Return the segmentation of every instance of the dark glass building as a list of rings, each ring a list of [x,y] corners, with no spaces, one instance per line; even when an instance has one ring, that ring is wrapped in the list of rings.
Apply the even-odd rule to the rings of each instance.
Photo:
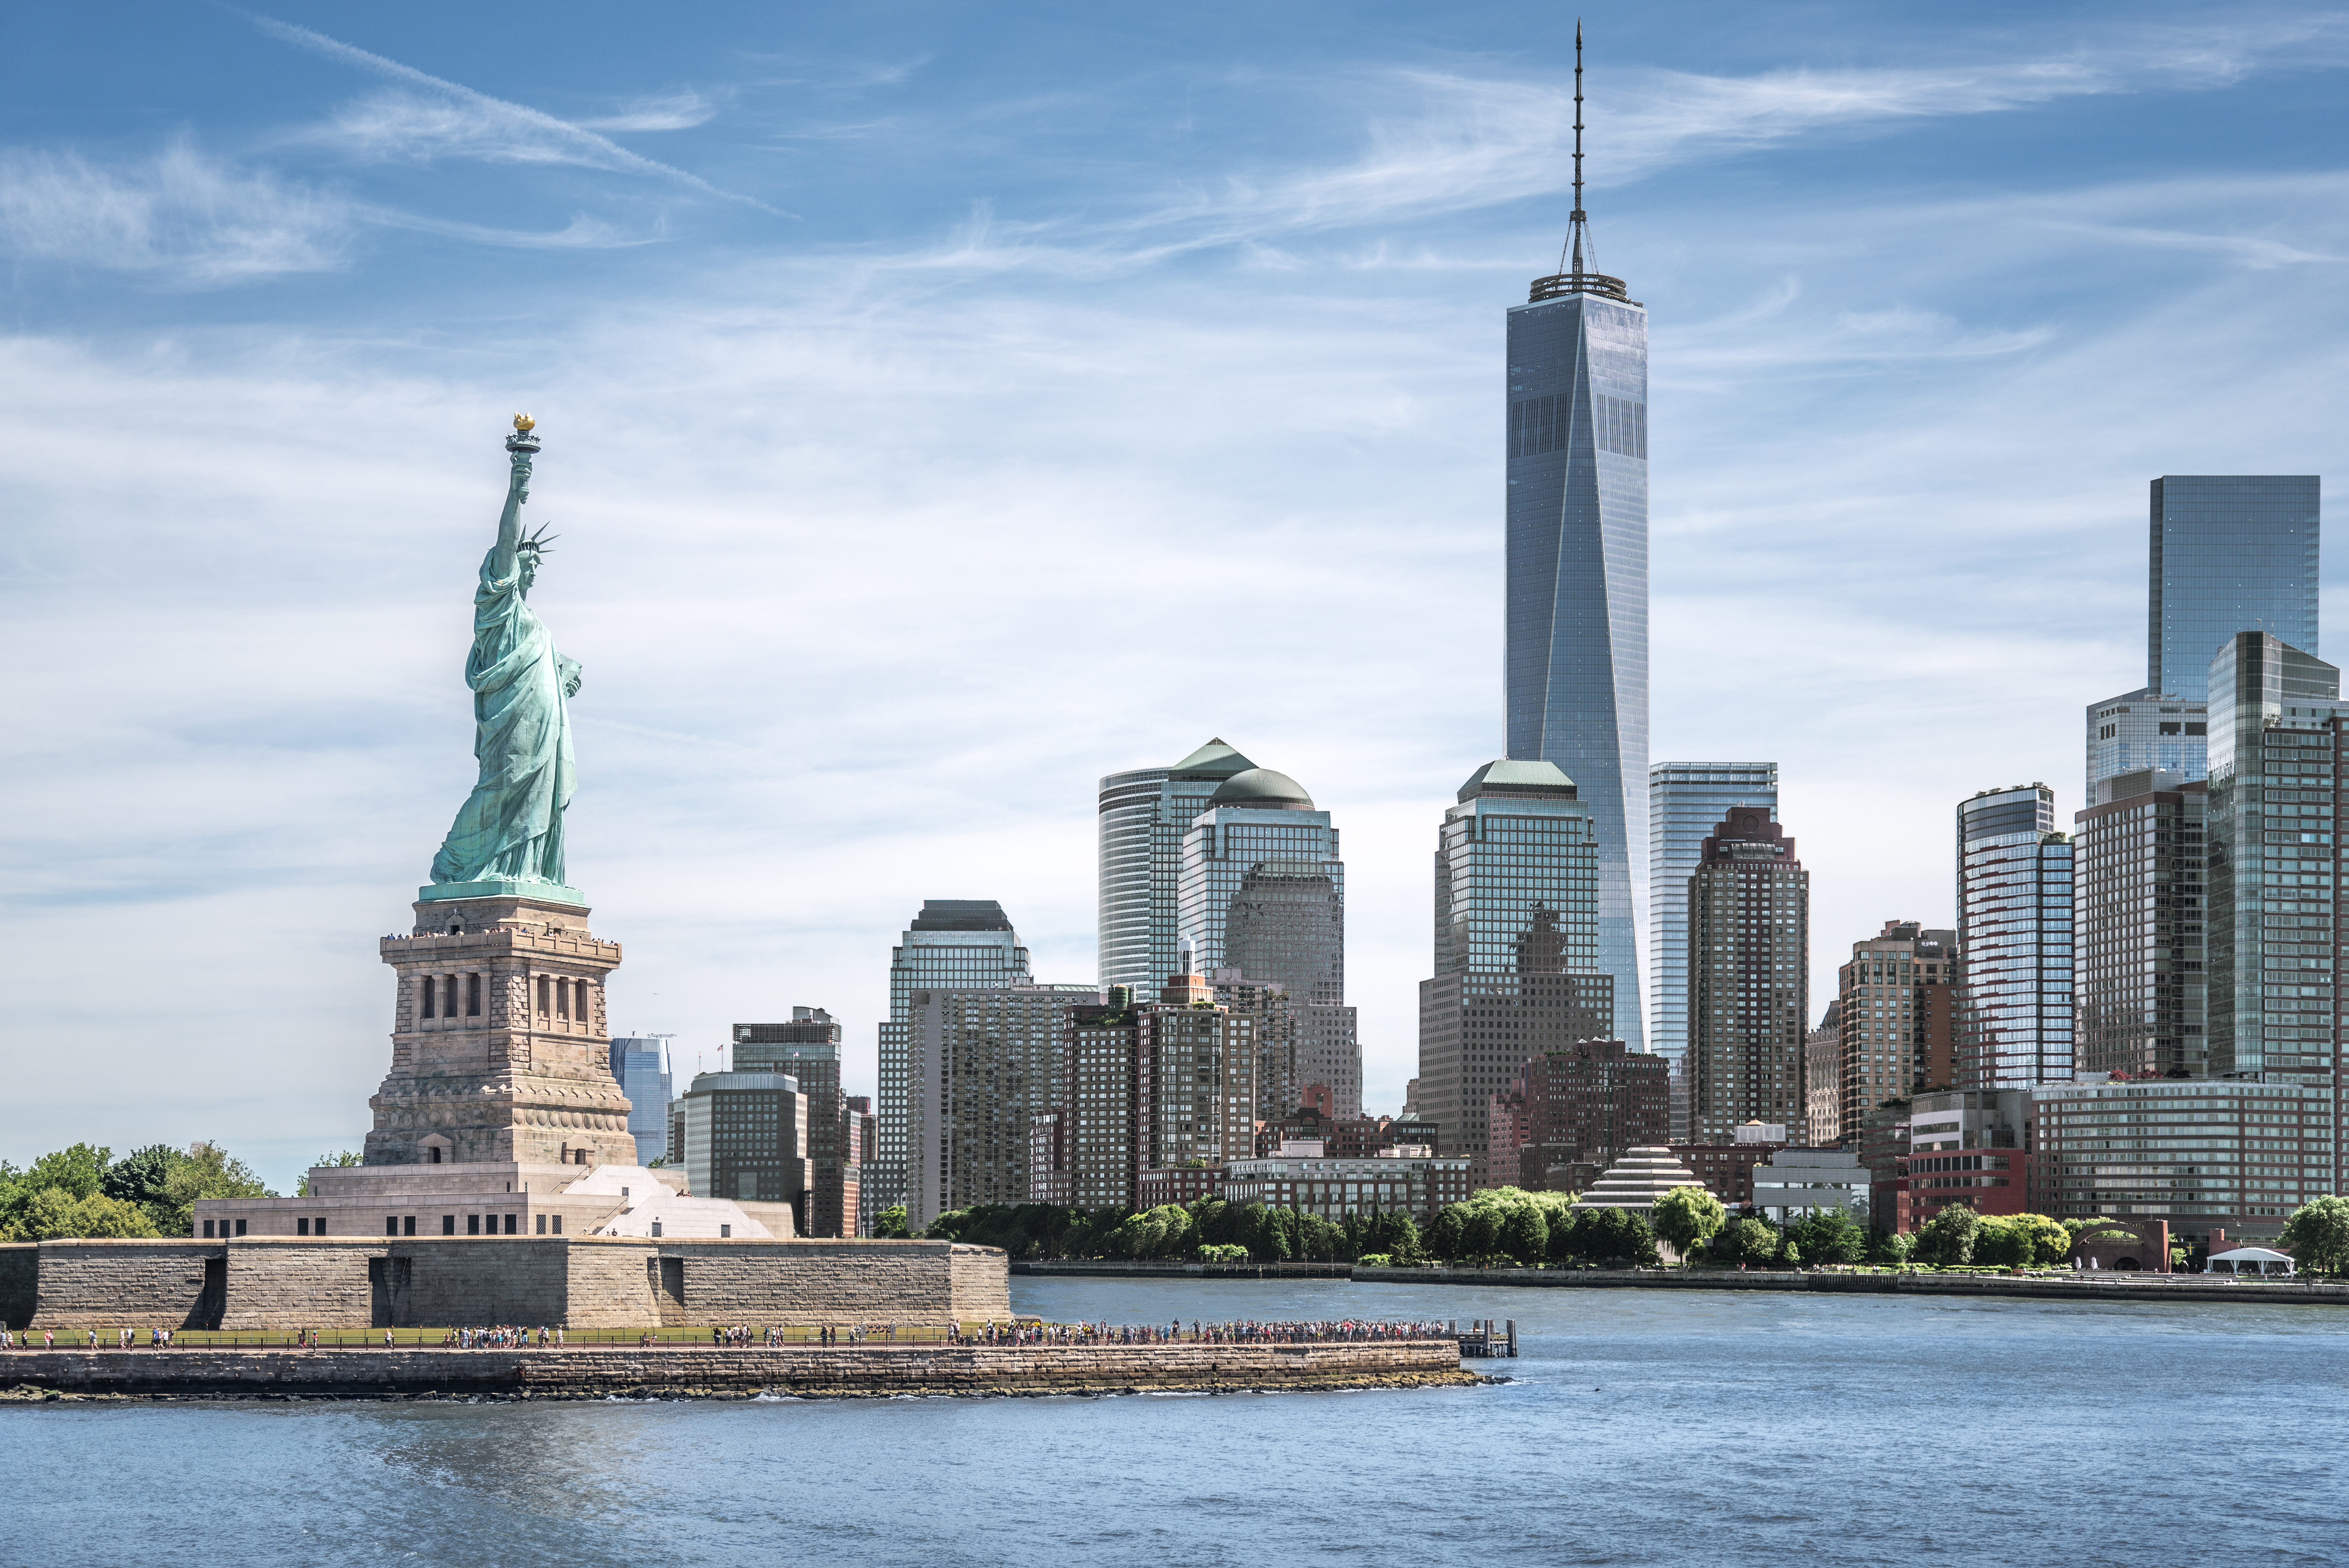
[[[1578,799],[1576,787],[1553,763],[1496,759],[1473,773],[1442,822],[1434,863],[1434,975],[1422,984],[1417,1109],[1442,1128],[1446,1154],[1469,1158],[1472,1170],[1487,1176],[1493,1168],[1487,1113],[1492,1096],[1508,1090],[1530,1058],[1608,1035],[1614,978],[1599,965],[1599,858],[1591,812]]]
[[[1577,783],[1592,826],[1598,870],[1598,965],[1614,976],[1614,1024],[1602,1033],[1643,1049],[1635,878],[1647,872],[1649,696],[1647,315],[1619,280],[1581,268],[1578,184],[1573,268],[1535,282],[1528,303],[1508,311],[1506,394],[1506,756],[1553,762]]]
[[[2204,878],[2206,784],[2147,769],[2101,780],[2091,806],[2075,815],[2077,958],[2077,1069],[2086,1075],[2205,1077],[2209,1067],[2206,998],[2208,953]]]
[[[1671,1141],[1689,1140],[1684,1054],[1689,1036],[1690,949],[1686,899],[1679,895],[1698,863],[1703,841],[1733,807],[1756,806],[1775,816],[1779,785],[1775,762],[1665,762],[1651,764],[1649,776],[1650,878],[1648,1047],[1671,1062],[1675,1076]]]
[[[2205,698],[2210,667],[2221,646],[2241,631],[2260,631],[2313,657],[2318,653],[2318,580],[2320,530],[2320,479],[2315,475],[2237,476],[2163,476],[2150,483],[2148,689],[2190,700]],[[2136,766],[2163,766],[2151,758]]]

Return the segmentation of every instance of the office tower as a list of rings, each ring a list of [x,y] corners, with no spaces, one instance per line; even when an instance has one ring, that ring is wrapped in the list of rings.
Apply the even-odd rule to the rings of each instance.
[[[667,1158],[672,1081],[665,1058],[665,1037],[614,1037],[610,1047],[611,1072],[630,1104],[626,1129],[636,1142],[636,1164],[647,1167]]]
[[[730,1199],[744,1204],[790,1204],[794,1222],[789,1233],[771,1222],[768,1227],[778,1233],[808,1233],[801,1227],[813,1178],[809,1148],[808,1103],[792,1077],[774,1072],[733,1070],[698,1074],[676,1104],[672,1123],[682,1147],[682,1161],[691,1192],[698,1197]],[[767,1217],[751,1208],[752,1216],[767,1222]]]
[[[1030,981],[1029,955],[998,903],[993,901],[927,900],[894,950],[889,980],[890,1018],[879,1025],[878,1158],[864,1169],[864,1230],[869,1235],[880,1209],[908,1202],[910,1052],[916,991],[1008,986]]]
[[[908,1098],[907,1226],[916,1235],[942,1213],[979,1204],[1017,1204],[1029,1202],[1030,1143],[1033,1116],[1063,1105],[1063,1044],[1076,1007],[1102,1000],[1094,987],[1021,985],[1006,987],[919,990],[912,993]]]
[[[1050,1151],[1038,1150],[1039,1159],[1053,1169],[1054,1190],[1068,1192],[1063,1202],[1084,1210],[1133,1207],[1138,1190],[1142,1133],[1138,1107],[1139,1016],[1131,986],[1110,986],[1106,1004],[1075,1006],[1071,1014],[1064,1065],[1064,1104],[1040,1131]]]
[[[2148,689],[2195,700],[2206,698],[2211,664],[2222,645],[2243,631],[2258,631],[2313,657],[2319,652],[2320,479],[2304,476],[2163,476],[2150,484]]]
[[[1683,885],[1688,935],[1690,1015],[1686,1068],[1691,1140],[1700,1145],[1733,1143],[1741,1125],[1757,1119],[1773,1123],[1800,1122],[1804,1113],[1803,1051],[1808,1017],[1807,980],[1808,882],[1792,840],[1764,806],[1733,807],[1700,847],[1699,862]]]
[[[733,1026],[733,1069],[777,1071],[794,1077],[808,1102],[809,1155],[814,1169],[808,1212],[802,1215],[801,1234],[828,1238],[858,1234],[856,1194],[862,1174],[854,1157],[846,1099],[842,1085],[842,1027],[823,1007],[795,1006],[790,1022]]]
[[[2074,845],[2054,827],[2054,791],[2042,783],[1983,791],[1959,805],[1956,815],[1958,934],[1965,965],[1958,1004],[1953,1088],[2006,1088],[2071,1080],[2074,1071]]]
[[[2204,885],[2206,784],[2163,771],[2139,770],[2102,780],[2088,808],[2075,814],[2077,965],[2076,1066],[2082,1075],[2204,1077],[2208,1070]]]
[[[2034,1089],[1984,1090],[1970,1089],[1918,1094],[1909,1107],[1906,1160],[1895,1169],[1893,1210],[1878,1216],[1885,1229],[1910,1233],[1951,1203],[1965,1203],[1982,1216],[2003,1216],[2030,1212],[2028,1123]]]
[[[1649,769],[1650,866],[1648,1048],[1668,1058],[1674,1069],[1673,1140],[1685,1141],[1689,1136],[1682,1059],[1688,1035],[1688,990],[1690,973],[1686,902],[1679,894],[1698,864],[1702,841],[1733,808],[1761,807],[1775,818],[1777,805],[1777,764],[1765,762],[1657,762]]]
[[[843,1226],[853,1215],[856,1222],[854,1234],[868,1235],[872,1233],[866,1220],[868,1210],[862,1201],[862,1173],[874,1165],[878,1157],[878,1120],[872,1096],[845,1096],[845,1129],[847,1140],[844,1152],[843,1206]],[[861,1190],[853,1193],[847,1190],[850,1178],[854,1177]]]
[[[1299,1109],[1303,1084],[1299,1068],[1299,1009],[1286,989],[1252,983],[1238,968],[1221,968],[1209,973],[1214,1002],[1249,1020],[1257,1044],[1257,1060],[1255,1074],[1257,1120],[1275,1121]]]
[[[1829,999],[1819,1024],[1806,1037],[1805,1060],[1806,1117],[1806,1141],[1813,1147],[1826,1148],[1841,1143],[1841,1101],[1842,1076],[1840,997]]]
[[[1492,1148],[1487,1154],[1493,1182],[1536,1190],[1579,1191],[1630,1149],[1662,1143],[1670,1121],[1670,1066],[1661,1056],[1630,1051],[1622,1041],[1586,1039],[1528,1058],[1514,1088],[1523,1101],[1521,1140],[1515,1149]]]
[[[1956,1053],[1964,965],[1955,932],[1889,920],[1878,936],[1854,943],[1851,958],[1838,969],[1838,994],[1821,1026],[1835,1029],[1832,1126],[1813,1130],[1814,1139],[1857,1148],[1870,1117],[1890,1101],[1904,1101],[1920,1088],[1951,1087],[1959,1073]],[[2064,998],[2045,997],[2046,1006],[2058,1007]]]
[[[1513,1082],[1528,1058],[1587,1039],[1613,1037],[1615,977],[1599,966],[1599,851],[1594,821],[1572,781],[1551,762],[1495,759],[1473,772],[1443,818],[1434,859],[1433,976],[1421,985],[1417,1111],[1437,1122],[1447,1155],[1463,1156],[1480,1172],[1489,1170],[1490,1148],[1484,1118],[1487,1098]]]
[[[1104,776],[1099,787],[1099,974],[1102,985],[1125,985],[1151,995],[1176,968],[1176,942],[1183,934],[1178,916],[1183,843],[1189,828],[1220,784],[1255,765],[1219,738],[1213,738],[1172,767],[1137,769]]]
[[[2163,1219],[2178,1237],[2206,1245],[2212,1229],[2223,1229],[2230,1239],[2275,1236],[2294,1210],[2312,1199],[2339,1191],[2338,1088],[2320,1076],[2279,1079],[2109,1081],[2044,1086],[2029,1092],[2033,1136],[2029,1165],[2032,1210],[2061,1219],[2118,1214],[2134,1221]]]
[[[2148,688],[2090,705],[2086,710],[2086,799],[2097,800],[2100,785],[2121,775],[2153,770],[2176,775],[2180,781],[2198,781],[2207,777],[2207,704],[2203,700],[2160,695]]]
[[[1361,1070],[1354,1010],[1344,1003],[1343,931],[1344,881],[1338,830],[1296,781],[1272,769],[1254,769],[1234,775],[1216,787],[1184,837],[1178,919],[1182,937],[1193,943],[1198,973],[1237,967],[1248,981],[1285,987],[1299,1008],[1298,1070],[1301,1083],[1325,1083],[1341,1116],[1361,1114]]]
[[[2207,815],[2209,1072],[2217,1078],[2331,1080],[2338,999],[2333,986],[2335,898],[2333,875],[2340,804],[2336,752],[2344,713],[2337,668],[2267,634],[2246,630],[2229,639],[2210,665],[2211,747]]]
[[[1585,268],[1589,239],[1581,192],[1581,66],[1578,34],[1575,201],[1560,272],[1534,281],[1528,303],[1507,313],[1506,536],[1506,756],[1553,762],[1577,783],[1594,828],[1599,884],[1598,965],[1614,976],[1615,1026],[1600,1032],[1642,1048],[1636,880],[1647,869],[1648,624],[1647,317],[1620,280]]]

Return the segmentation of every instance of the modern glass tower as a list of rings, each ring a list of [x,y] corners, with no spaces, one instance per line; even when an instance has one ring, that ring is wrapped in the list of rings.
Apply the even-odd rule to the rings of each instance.
[[[1235,774],[1217,786],[1183,839],[1177,915],[1181,936],[1193,944],[1199,974],[1236,969],[1246,981],[1282,986],[1296,1006],[1299,1023],[1297,1075],[1300,1086],[1320,1084],[1330,1089],[1339,1117],[1361,1115],[1361,1059],[1355,1010],[1344,1003],[1344,872],[1338,830],[1296,781],[1272,769],[1256,769]]]
[[[2149,690],[2199,702],[2207,696],[2209,669],[2222,646],[2241,631],[2263,633],[2312,657],[2319,654],[2318,580],[2320,533],[2320,478],[2314,475],[2163,476],[2150,483],[2148,678]]]
[[[2334,1066],[2337,820],[2340,731],[2349,706],[2341,703],[2339,669],[2269,634],[2247,630],[2228,640],[2209,666],[2210,765],[2206,822],[2207,845],[2209,1073],[2215,1078],[2330,1078]]]
[[[1508,312],[1506,394],[1506,757],[1551,761],[1574,780],[1595,824],[1599,861],[1599,963],[1615,977],[1616,1037],[1644,1049],[1638,950],[1640,879],[1647,869],[1648,629],[1647,315],[1620,280],[1586,269],[1587,215],[1582,207],[1579,35],[1578,30],[1575,203],[1560,273],[1534,281],[1528,303]]]
[[[610,1059],[613,1075],[630,1102],[627,1129],[636,1143],[636,1163],[647,1166],[668,1156],[668,1127],[673,1079],[667,1065],[666,1037],[615,1037],[611,1043]]]
[[[1685,1082],[1678,1076],[1689,1034],[1688,994],[1690,965],[1685,890],[1700,861],[1702,843],[1734,807],[1761,808],[1772,820],[1777,816],[1777,766],[1771,762],[1657,762],[1649,770],[1650,855],[1649,1048],[1672,1059],[1675,1071],[1674,1140],[1687,1140]]]
[[[1099,787],[1099,970],[1101,985],[1131,985],[1139,994],[1154,995],[1175,968],[1183,837],[1222,782],[1254,767],[1252,762],[1219,738],[1213,738],[1172,767],[1134,769],[1103,777]]]
[[[1959,942],[1963,956],[1963,983],[1956,1007],[1954,1088],[1971,1089],[2012,1088],[2072,1081],[2074,1074],[2075,849],[2067,835],[2055,830],[2053,790],[2042,783],[1982,792],[1960,804],[1957,812]]]
[[[998,902],[971,900],[927,900],[893,952],[889,979],[890,1019],[879,1025],[878,1160],[867,1169],[860,1198],[866,1222],[864,1233],[872,1234],[870,1221],[881,1209],[907,1202],[913,1029],[916,1020],[916,991],[1007,987],[1032,983],[1029,955]]]

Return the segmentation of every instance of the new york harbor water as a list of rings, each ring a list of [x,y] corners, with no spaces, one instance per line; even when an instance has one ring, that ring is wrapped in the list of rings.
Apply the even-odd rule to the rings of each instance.
[[[1406,1391],[962,1399],[56,1405],[0,1408],[9,1494],[5,1564],[386,1562],[580,1565],[791,1562],[837,1564],[1703,1563],[2328,1563],[2349,1558],[2349,1324],[2333,1308],[1497,1289],[1323,1282],[1162,1282],[1020,1277],[1013,1293],[1023,1314],[1133,1323],[1242,1317],[1516,1317],[1521,1358],[1472,1364],[1508,1378],[1486,1387]]]

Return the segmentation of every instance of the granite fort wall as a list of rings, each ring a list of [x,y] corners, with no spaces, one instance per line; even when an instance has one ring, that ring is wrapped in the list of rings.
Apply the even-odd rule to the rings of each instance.
[[[1480,1381],[1462,1369],[1456,1344],[1437,1340],[1309,1345],[1001,1346],[794,1346],[775,1349],[582,1347],[555,1351],[138,1349],[0,1354],[0,1384],[89,1395],[271,1398],[507,1394],[589,1397],[626,1392],[740,1395],[767,1390],[823,1395],[1103,1392],[1149,1388],[1413,1387]]]
[[[965,1321],[1009,1317],[1008,1266],[1000,1250],[938,1242],[734,1240],[690,1241],[519,1236],[378,1240],[360,1238],[241,1238],[232,1241],[57,1241],[18,1251],[37,1257],[33,1299],[12,1324],[59,1329],[170,1327],[252,1329],[404,1327],[500,1323],[598,1327],[732,1323],[768,1326]],[[0,1264],[25,1273],[22,1261]]]

